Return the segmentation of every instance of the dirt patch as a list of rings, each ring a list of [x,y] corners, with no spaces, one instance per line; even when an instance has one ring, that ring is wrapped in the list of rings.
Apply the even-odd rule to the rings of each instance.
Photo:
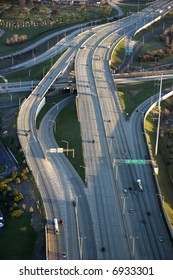
[[[141,89],[139,90],[131,90],[129,91],[132,96],[134,96],[138,95],[141,91]]]

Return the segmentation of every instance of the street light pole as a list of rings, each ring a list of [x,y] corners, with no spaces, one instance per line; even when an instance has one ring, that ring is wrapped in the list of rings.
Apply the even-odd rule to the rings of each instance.
[[[10,96],[11,106],[12,104],[12,94],[8,93]]]
[[[67,157],[68,155],[69,145],[68,141],[64,140],[61,141],[67,144]]]
[[[162,76],[161,74],[160,89],[159,95],[158,106],[159,113],[158,120],[157,131],[156,140],[155,151],[155,155],[157,155],[158,149],[159,132],[160,126],[161,109],[160,102],[161,102],[161,98],[162,84]]]
[[[83,239],[86,239],[86,237],[79,237],[80,239],[80,260],[84,259],[83,258]]]
[[[54,120],[48,120],[52,122],[53,122],[54,126],[53,124],[54,132],[55,134],[56,132],[56,121]]]
[[[19,109],[21,105],[21,99],[24,98],[23,96],[21,97],[19,97]]]
[[[75,211],[76,221],[77,230],[78,240],[79,252],[80,260],[82,256],[81,243],[80,229],[78,215],[78,201],[79,197],[82,197],[79,195],[80,196],[74,195],[74,200],[76,203]]]
[[[132,241],[132,258],[134,258],[135,246],[135,239],[139,237],[134,237],[130,236],[130,238]]]
[[[120,197],[123,199],[123,215],[125,215],[126,205],[126,198],[130,198],[128,197],[122,196],[124,197]]]

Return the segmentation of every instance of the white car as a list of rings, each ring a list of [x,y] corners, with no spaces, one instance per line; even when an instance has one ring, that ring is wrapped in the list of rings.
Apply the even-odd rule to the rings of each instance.
[[[140,190],[143,191],[143,187],[142,184],[141,179],[137,179],[137,183]]]
[[[62,252],[62,257],[65,258],[66,258],[66,253],[64,252]]]
[[[86,49],[86,45],[83,45],[79,48],[82,49]]]

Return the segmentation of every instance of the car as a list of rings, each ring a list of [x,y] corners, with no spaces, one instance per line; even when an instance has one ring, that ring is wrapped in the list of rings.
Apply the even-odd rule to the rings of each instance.
[[[164,237],[160,236],[158,238],[160,242],[163,242],[163,238]]]
[[[76,206],[76,201],[74,200],[73,199],[72,203],[75,208]]]
[[[135,193],[133,194],[138,195],[138,192],[136,191],[133,192]]]
[[[66,258],[66,253],[64,252],[62,252],[62,257],[65,258]]]
[[[125,187],[123,190],[124,193],[127,193],[128,191]]]
[[[3,215],[0,209],[0,228],[4,226],[4,220]]]
[[[62,223],[64,223],[62,219],[58,222],[62,225],[64,224]]]
[[[143,191],[143,187],[142,184],[141,179],[137,179],[137,181],[136,181],[140,190]]]
[[[84,45],[79,48],[81,49],[85,49],[86,47],[86,45]]]
[[[132,213],[134,212],[134,209],[129,209],[129,212]]]

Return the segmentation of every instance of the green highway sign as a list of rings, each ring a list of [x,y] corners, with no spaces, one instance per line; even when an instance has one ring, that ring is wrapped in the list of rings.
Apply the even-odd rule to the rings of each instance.
[[[133,49],[126,49],[126,51],[124,52],[128,53],[132,53],[133,51]]]
[[[113,165],[118,164],[143,164],[143,165],[147,164],[151,164],[156,165],[155,161],[150,160],[146,159],[147,160],[143,159],[114,159],[113,161]]]
[[[123,161],[125,162],[123,163],[130,164],[146,164],[146,160],[134,160],[128,159]]]

